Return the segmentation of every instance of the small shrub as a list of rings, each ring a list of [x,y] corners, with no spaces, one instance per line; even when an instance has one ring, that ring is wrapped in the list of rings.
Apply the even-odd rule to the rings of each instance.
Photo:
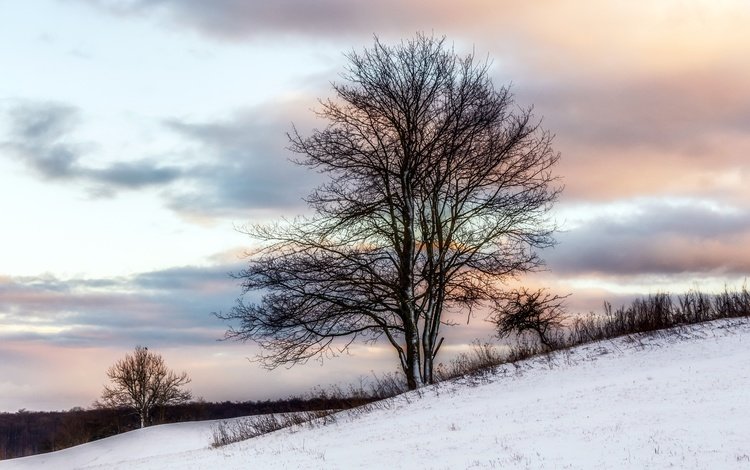
[[[543,289],[532,291],[522,288],[517,290],[510,292],[491,320],[496,324],[498,336],[503,337],[514,335],[522,335],[529,332],[535,333],[539,341],[549,350],[555,349],[554,338],[554,332],[562,327],[567,317],[564,301],[567,296],[552,295]]]
[[[245,440],[286,428],[305,424],[314,425],[317,420],[321,420],[323,425],[335,421],[331,414],[336,411],[323,410],[283,414],[274,414],[262,415],[228,421],[223,421],[213,428],[212,435],[212,447],[218,447]]]
[[[507,363],[515,363],[543,353],[543,349],[537,344],[520,337],[514,345],[510,346],[504,362]]]
[[[495,345],[484,342],[475,341],[471,343],[469,351],[460,353],[447,364],[439,363],[434,374],[435,381],[440,382],[463,376],[482,374],[490,372],[497,366],[505,362],[505,358],[499,353]]]

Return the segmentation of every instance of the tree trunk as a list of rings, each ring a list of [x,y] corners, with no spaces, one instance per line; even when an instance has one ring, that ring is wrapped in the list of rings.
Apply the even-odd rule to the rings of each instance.
[[[406,367],[404,371],[406,376],[409,390],[413,390],[423,387],[425,383],[422,373],[422,364],[420,352],[420,345],[419,332],[413,308],[406,314],[407,318],[405,322],[406,356]]]
[[[412,191],[412,179],[407,156],[406,161],[400,175],[402,204],[400,209],[403,228],[401,246],[396,245],[396,251],[400,251],[400,273],[399,280],[400,300],[406,346],[406,371],[407,383],[410,391],[425,386],[422,374],[422,365],[420,351],[420,339],[417,314],[414,303],[414,255],[415,251],[414,222],[414,201]]]
[[[407,368],[405,371],[409,390],[414,390],[423,387],[425,384],[421,371],[421,365],[419,349],[419,341],[415,332],[411,338],[407,338],[406,350],[407,358]]]

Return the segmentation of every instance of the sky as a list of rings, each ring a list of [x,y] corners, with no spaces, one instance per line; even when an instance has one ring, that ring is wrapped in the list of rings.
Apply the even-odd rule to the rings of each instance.
[[[639,294],[741,286],[750,271],[750,49],[750,5],[744,0],[714,0],[634,2],[622,0],[501,1],[393,0],[280,0],[273,2],[229,0],[36,0],[29,2],[0,1],[0,332],[0,411],[65,409],[93,404],[101,392],[107,367],[139,344],[160,352],[170,367],[190,373],[193,395],[213,401],[274,398],[307,391],[318,384],[351,383],[374,372],[397,370],[396,354],[386,347],[360,345],[338,358],[268,372],[250,360],[259,351],[251,344],[219,341],[228,326],[211,315],[231,308],[241,289],[228,274],[241,268],[253,242],[238,230],[242,225],[307,213],[303,198],[325,179],[291,163],[286,134],[294,125],[304,132],[326,125],[312,114],[319,98],[328,98],[346,63],[344,53],[372,45],[374,33],[389,44],[413,37],[418,31],[447,37],[457,52],[489,57],[494,84],[511,87],[518,106],[532,106],[562,157],[556,169],[566,188],[553,213],[561,228],[556,248],[544,252],[548,270],[521,281],[570,294],[569,308],[583,312],[599,310],[603,301],[623,302]],[[491,332],[478,316],[467,325],[447,330],[446,357]]]

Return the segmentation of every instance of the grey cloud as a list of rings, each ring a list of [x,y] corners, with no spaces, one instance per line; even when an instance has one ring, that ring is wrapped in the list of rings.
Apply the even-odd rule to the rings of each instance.
[[[720,211],[704,206],[676,206],[663,203],[649,203],[642,205],[637,213],[616,219],[609,217],[599,217],[558,236],[560,245],[542,255],[548,260],[550,271],[560,274],[601,274],[619,276],[654,274],[674,275],[683,273],[724,274],[745,275],[750,274],[750,253],[743,249],[750,241],[750,213]]]
[[[96,346],[146,344],[171,345],[208,344],[222,337],[226,327],[210,313],[225,310],[231,306],[239,291],[235,281],[227,273],[237,270],[238,264],[209,267],[187,267],[144,273],[130,278],[61,280],[50,275],[42,278],[27,277],[5,278],[0,281],[0,339],[5,340],[26,340],[68,346]]]
[[[163,122],[165,128],[183,138],[190,146],[190,152],[201,156],[198,161],[186,157],[180,167],[155,164],[146,159],[116,162],[97,167],[86,163],[82,157],[91,152],[92,145],[76,141],[74,135],[81,120],[80,111],[73,107],[54,103],[26,103],[13,107],[7,114],[9,124],[6,141],[0,143],[0,151],[19,160],[44,179],[88,184],[90,195],[109,196],[118,191],[154,187],[165,187],[161,194],[172,209],[180,213],[193,216],[247,215],[250,210],[300,210],[304,205],[303,199],[321,181],[317,174],[298,167],[288,160],[292,156],[286,149],[288,142],[286,135],[295,120],[303,128],[307,128],[312,113],[306,112],[295,118],[301,107],[298,103],[270,103],[234,113],[226,119],[213,122],[193,122],[177,119],[169,119]]]
[[[99,168],[81,163],[81,157],[92,152],[93,144],[75,141],[75,132],[81,121],[80,111],[76,108],[65,104],[44,102],[26,102],[12,107],[7,114],[8,127],[7,140],[0,144],[0,148],[19,159],[43,178],[50,180],[65,181],[82,181],[94,186],[94,193],[105,194],[115,190],[132,189],[169,184],[180,177],[180,170],[174,167],[157,165],[143,159],[127,162],[119,162]]]
[[[139,162],[117,163],[103,169],[88,169],[85,173],[90,179],[118,187],[138,189],[146,186],[167,184],[178,179],[181,175],[181,171],[177,168],[173,167],[155,166],[146,161],[137,161]]]
[[[79,111],[73,107],[56,103],[31,103],[14,107],[8,112],[9,132],[10,141],[2,144],[3,148],[9,149],[26,161],[29,166],[46,178],[50,179],[69,178],[74,174],[75,167],[82,151],[79,144],[67,142],[65,139],[68,133],[74,129],[79,120]]]
[[[673,205],[655,202],[641,206],[637,212],[631,216],[621,219],[599,219],[593,222],[597,232],[606,234],[639,237],[647,237],[656,234],[671,234],[702,239],[710,239],[745,233],[750,231],[750,214],[739,211],[719,211],[704,205]]]
[[[9,113],[11,120],[13,132],[21,138],[34,142],[49,143],[56,141],[73,129],[79,120],[78,110],[72,106],[56,103],[30,103],[25,105],[12,108]]]
[[[157,290],[168,292],[176,290],[191,291],[200,290],[202,286],[211,285],[219,283],[228,286],[236,285],[235,281],[230,279],[230,273],[238,271],[244,263],[237,263],[203,268],[187,267],[178,267],[157,271],[138,274],[132,279],[132,283],[142,289]]]
[[[226,213],[245,213],[251,209],[273,210],[301,209],[304,205],[303,199],[320,181],[320,176],[290,162],[289,158],[293,156],[286,148],[289,144],[285,133],[291,129],[293,110],[272,111],[265,106],[238,113],[231,118],[220,122],[191,122],[175,119],[164,122],[168,128],[193,142],[202,152],[211,156],[214,163],[193,166],[185,174],[194,181],[191,189],[171,192],[169,196],[171,207],[179,212],[202,215],[212,215]]]
[[[369,34],[375,31],[389,31],[418,28],[428,30],[442,24],[447,23],[446,6],[451,7],[447,2],[404,2],[396,0],[383,0],[379,2],[370,2],[362,0],[318,0],[313,2],[297,0],[279,0],[271,2],[262,2],[235,0],[217,0],[209,2],[198,0],[81,0],[117,15],[130,16],[162,15],[172,21],[217,37],[232,39],[251,37],[268,32],[309,35],[336,36],[365,32]]]

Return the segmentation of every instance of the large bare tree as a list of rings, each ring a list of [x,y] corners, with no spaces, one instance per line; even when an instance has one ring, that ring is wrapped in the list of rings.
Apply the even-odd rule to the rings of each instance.
[[[316,214],[273,224],[247,226],[247,233],[263,243],[261,248],[249,253],[249,267],[236,274],[244,290],[234,309],[218,316],[236,324],[227,331],[227,337],[258,342],[264,349],[261,358],[269,368],[341,351],[357,340],[373,341],[383,339],[394,347],[410,388],[417,388],[433,381],[433,363],[443,341],[439,330],[457,312],[466,313],[479,306],[497,307],[504,280],[540,266],[541,261],[534,250],[554,244],[548,213],[560,190],[551,171],[560,156],[551,147],[552,136],[540,128],[529,110],[517,107],[507,87],[495,88],[489,75],[489,62],[457,54],[444,38],[420,36],[390,47],[376,38],[372,48],[347,54],[348,64],[341,83],[333,84],[334,98],[322,101],[318,114],[328,125],[306,137],[294,130],[290,137],[292,150],[303,157],[297,162],[327,174],[331,179],[307,199]],[[262,292],[260,302],[245,302],[245,294]]]
[[[111,380],[111,385],[105,385],[99,406],[115,408],[131,408],[139,415],[141,429],[149,422],[151,412],[154,408],[187,402],[191,397],[191,393],[180,388],[192,381],[185,372],[178,374],[170,370],[166,365],[161,355],[151,352],[145,347],[137,346],[132,354],[128,354],[122,359],[118,361],[107,370],[107,377]]]

